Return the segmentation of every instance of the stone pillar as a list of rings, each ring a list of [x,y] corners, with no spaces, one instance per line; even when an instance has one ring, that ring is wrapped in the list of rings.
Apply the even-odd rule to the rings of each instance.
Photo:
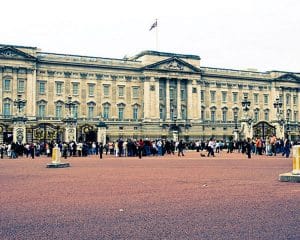
[[[144,84],[144,120],[149,120],[150,116],[150,106],[151,102],[150,97],[150,83],[148,79],[146,78],[145,77]]]
[[[29,116],[36,116],[36,76],[36,69],[27,69],[27,74],[26,89],[26,97],[27,103],[29,107],[26,110],[26,115]]]
[[[17,142],[23,144],[27,143],[26,142],[26,127],[25,122],[26,124],[26,118],[21,117],[17,117],[13,119],[13,142]]]
[[[156,119],[160,119],[160,104],[159,89],[159,78],[155,78],[155,98],[156,100],[154,108],[155,106],[155,117]]]
[[[192,85],[192,80],[188,80],[187,85],[187,97],[188,95],[187,104],[187,118],[190,119],[188,120],[193,119],[193,113],[194,111],[193,106],[193,102]]]
[[[107,131],[106,127],[99,127],[98,125],[97,138],[97,142],[100,142],[98,143],[102,142],[103,146],[106,144],[106,135]]]
[[[245,119],[245,118],[241,120],[241,133],[244,139],[250,138],[251,140],[253,137],[253,128],[252,121],[249,121],[249,119]]]
[[[170,88],[169,79],[166,79],[166,119],[169,120],[170,120]]]
[[[278,121],[274,123],[275,128],[276,132],[276,137],[278,138],[282,138],[283,140],[284,136],[284,125],[279,123]]]
[[[67,119],[65,120],[64,121],[66,126],[65,127],[65,142],[70,143],[68,142],[75,141],[76,143],[76,120],[74,119]]]
[[[181,84],[180,79],[177,79],[177,107],[178,105],[177,110],[177,119],[181,119],[182,118],[181,113]]]

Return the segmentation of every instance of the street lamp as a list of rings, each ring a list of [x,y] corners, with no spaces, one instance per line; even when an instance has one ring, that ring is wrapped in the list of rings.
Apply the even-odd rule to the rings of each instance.
[[[238,129],[237,122],[238,118],[238,114],[236,110],[234,112],[234,119],[235,127],[234,128],[236,132]]]
[[[286,123],[286,135],[287,139],[289,139],[290,129],[290,115],[289,117],[290,112],[288,111],[287,110]]]
[[[179,140],[179,130],[176,123],[177,119],[177,114],[175,112],[175,108],[173,104],[171,106],[171,120],[173,121],[173,125],[172,123],[170,130],[172,130],[173,134],[173,139],[175,142]]]
[[[277,97],[273,105],[274,105],[274,107],[277,111],[276,110],[276,115],[279,122],[280,120],[281,111],[280,110],[282,106],[282,102],[280,101],[279,97]]]
[[[252,103],[248,100],[248,96],[244,96],[244,100],[242,102],[242,106],[244,111],[247,112],[251,109],[249,108],[251,104]]]

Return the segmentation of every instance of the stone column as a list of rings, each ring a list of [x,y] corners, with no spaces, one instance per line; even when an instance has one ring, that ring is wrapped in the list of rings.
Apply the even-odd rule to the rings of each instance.
[[[192,80],[188,80],[187,83],[187,97],[188,95],[187,104],[187,118],[190,119],[188,120],[193,119],[193,110],[194,112],[193,106],[193,102],[192,85]]]
[[[102,142],[103,146],[106,144],[107,127],[107,126],[103,121],[102,123],[101,120],[97,126],[98,129],[97,134],[97,142],[100,142],[98,143]]]
[[[70,143],[68,142],[75,141],[75,143],[77,139],[76,138],[76,120],[74,119],[66,119],[65,122],[65,142]]]
[[[13,130],[13,142],[17,142],[21,144],[25,144],[26,142],[26,127],[25,122],[26,124],[26,118],[21,117],[17,117],[13,119],[13,125],[14,123]]]
[[[160,104],[159,89],[159,78],[155,78],[155,100],[156,98],[155,107],[155,117],[156,119],[160,119]]]
[[[150,84],[149,79],[145,78],[144,83],[144,120],[149,120],[150,118],[150,106],[151,102],[150,95]]]
[[[170,120],[170,86],[169,79],[166,79],[166,119],[169,120]]]
[[[181,119],[182,118],[181,113],[181,83],[180,81],[182,80],[178,79],[177,80],[177,107],[178,105],[177,110],[177,119]]]
[[[36,116],[36,77],[36,69],[27,69],[27,77],[26,86],[27,90],[26,93],[26,97],[27,103],[29,107],[26,109],[26,114],[29,116]]]

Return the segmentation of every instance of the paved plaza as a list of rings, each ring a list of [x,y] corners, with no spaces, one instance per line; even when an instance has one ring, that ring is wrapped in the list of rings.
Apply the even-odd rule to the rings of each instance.
[[[217,239],[300,239],[300,183],[278,182],[278,175],[292,170],[292,158],[260,156],[254,156],[250,159],[239,153],[228,154],[224,151],[213,158],[201,157],[198,152],[186,152],[184,157],[175,156],[132,158],[106,156],[101,160],[97,156],[68,158],[71,168],[47,169],[46,164],[51,162],[51,158],[42,157],[36,158],[0,159],[0,178],[1,196],[0,200],[1,218],[0,239],[81,239]]]

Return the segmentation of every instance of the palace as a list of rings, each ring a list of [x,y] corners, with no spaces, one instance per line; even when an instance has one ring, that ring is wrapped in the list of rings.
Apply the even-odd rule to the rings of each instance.
[[[247,114],[247,123],[251,128],[253,137],[266,137],[281,130],[292,139],[299,138],[300,82],[300,73],[276,71],[259,72],[254,70],[239,70],[205,67],[200,66],[200,56],[152,51],[144,51],[130,58],[118,59],[41,52],[37,47],[0,45],[0,121],[0,143],[14,139],[24,142],[55,141],[99,141],[100,128],[105,128],[105,140],[115,140],[119,138],[173,138],[176,131],[177,138],[188,140],[206,139],[212,136],[219,140],[228,139],[236,131],[241,139],[247,135],[243,126],[244,113],[242,103],[245,98],[250,105]],[[65,133],[69,130],[74,133],[73,138]],[[19,130],[17,126],[22,126]]]

